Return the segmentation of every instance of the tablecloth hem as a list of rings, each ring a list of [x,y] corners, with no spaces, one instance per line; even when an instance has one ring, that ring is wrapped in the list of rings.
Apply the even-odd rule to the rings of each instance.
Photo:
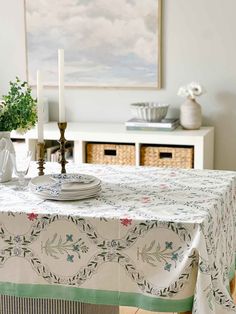
[[[5,295],[19,297],[42,299],[58,299],[86,303],[102,305],[126,306],[136,307],[151,311],[174,312],[172,311],[182,312],[191,310],[193,302],[193,297],[179,300],[174,300],[151,297],[137,293],[128,293],[122,292],[79,288],[64,286],[58,286],[34,284],[20,284],[0,282],[0,294]]]

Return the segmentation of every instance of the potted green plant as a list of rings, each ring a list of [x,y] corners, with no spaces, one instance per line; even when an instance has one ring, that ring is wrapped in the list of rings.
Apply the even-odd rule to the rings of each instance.
[[[14,148],[12,143],[10,139],[10,133],[13,129],[23,133],[31,128],[36,124],[37,118],[37,113],[36,100],[32,96],[32,90],[25,81],[22,82],[17,76],[15,82],[10,82],[10,86],[9,91],[7,95],[2,96],[2,100],[0,104],[0,163],[1,161],[1,153],[4,149],[8,150],[12,153],[14,153]],[[1,175],[0,182],[4,182],[10,180],[12,175],[12,165],[9,157],[6,167],[6,171]]]

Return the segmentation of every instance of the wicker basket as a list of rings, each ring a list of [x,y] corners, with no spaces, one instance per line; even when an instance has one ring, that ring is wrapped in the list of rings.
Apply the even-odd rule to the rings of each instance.
[[[141,165],[150,166],[164,167],[183,168],[193,168],[193,147],[173,147],[155,146],[151,146],[143,145],[141,148]]]
[[[99,143],[87,143],[86,152],[86,159],[87,163],[105,164],[128,165],[135,165],[135,145],[125,144],[119,144]]]

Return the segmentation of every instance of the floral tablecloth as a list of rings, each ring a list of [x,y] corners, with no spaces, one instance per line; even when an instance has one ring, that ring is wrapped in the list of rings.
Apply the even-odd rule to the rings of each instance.
[[[214,313],[223,314],[236,313],[236,308],[229,293],[229,282],[234,277],[236,240],[235,227],[235,185],[236,173],[232,172],[215,171],[93,165],[79,165],[69,164],[67,172],[77,172],[95,175],[102,180],[102,190],[98,197],[85,200],[64,202],[50,201],[43,201],[29,191],[18,190],[15,181],[0,185],[0,294],[31,297],[68,299],[89,303],[133,306],[154,311],[187,311],[193,307],[193,313],[206,314]],[[49,164],[46,171],[56,173],[59,169],[57,164]],[[32,174],[37,165],[32,165]]]

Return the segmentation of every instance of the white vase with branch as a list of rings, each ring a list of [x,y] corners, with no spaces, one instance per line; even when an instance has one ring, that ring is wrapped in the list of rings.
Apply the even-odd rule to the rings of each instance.
[[[196,98],[202,95],[205,91],[202,86],[198,83],[194,82],[191,83],[185,86],[180,87],[178,93],[179,96],[184,97],[186,98],[185,102],[181,105],[180,110],[180,122],[183,128],[191,130],[198,129],[201,127],[202,121],[202,117],[201,108],[200,104],[196,101]]]

